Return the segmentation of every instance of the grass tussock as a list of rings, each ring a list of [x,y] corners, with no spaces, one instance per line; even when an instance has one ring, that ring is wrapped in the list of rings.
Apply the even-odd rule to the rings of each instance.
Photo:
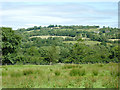
[[[67,69],[78,68],[82,68],[82,66],[81,65],[77,65],[73,64],[74,65],[70,64],[72,65],[65,65],[64,64],[63,69]]]
[[[60,72],[61,71],[57,70],[54,72],[55,76],[59,76],[60,74]]]
[[[98,74],[98,70],[97,69],[93,69],[92,72],[93,76],[97,76]]]
[[[112,76],[116,76],[114,77],[120,76],[120,72],[117,68],[116,70],[110,70],[110,75]]]
[[[2,76],[7,76],[9,74],[5,71],[2,71]]]
[[[27,69],[23,70],[23,75],[27,75],[35,73],[34,72],[34,70],[32,69]]]
[[[87,88],[93,88],[93,83],[91,81],[87,81],[84,83],[84,87]]]
[[[84,76],[86,74],[85,69],[72,69],[69,74],[71,75],[69,76]]]
[[[98,67],[103,67],[105,65],[101,64],[98,64]]]
[[[23,71],[23,75],[27,75],[34,74],[42,74],[41,70],[37,69],[33,69],[29,68],[28,69],[24,69]]]
[[[11,77],[20,77],[24,74],[22,72],[18,71],[12,71],[10,74]]]
[[[114,79],[111,77],[104,77],[102,81],[102,86],[108,88],[118,88],[118,79]]]

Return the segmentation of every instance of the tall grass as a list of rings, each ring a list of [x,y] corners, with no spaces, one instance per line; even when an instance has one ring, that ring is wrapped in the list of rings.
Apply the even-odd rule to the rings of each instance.
[[[84,84],[84,87],[87,88],[93,88],[93,83],[92,82],[87,80]]]
[[[59,76],[60,75],[60,71],[58,70],[57,70],[54,72],[56,76]]]
[[[71,75],[69,76],[84,76],[86,74],[85,69],[72,69],[69,74]]]
[[[5,71],[2,71],[2,76],[7,76],[9,74]]]
[[[107,88],[118,88],[118,79],[116,78],[117,79],[110,77],[104,77],[104,79],[102,81],[102,86],[106,87]]]
[[[27,69],[23,70],[23,75],[27,75],[35,73],[34,72],[34,70],[32,69]]]
[[[20,71],[11,71],[10,76],[13,77],[18,77],[23,76],[23,73]]]
[[[16,66],[4,66],[3,70],[2,71],[2,83],[4,88],[55,88],[53,87],[60,88],[117,88],[118,86],[118,79],[119,73],[116,64],[111,63],[111,64],[104,64],[102,67],[97,64],[84,64],[80,65],[76,64],[64,65],[44,65],[34,65]],[[7,69],[7,70],[5,69],[6,67]],[[111,66],[112,65],[112,68]]]
[[[82,68],[82,66],[80,65],[70,64],[72,65],[65,65],[61,68],[66,69],[78,68]]]
[[[98,70],[97,69],[93,69],[92,72],[93,76],[97,76],[98,74]]]
[[[42,74],[42,73],[40,69],[35,69],[27,68],[29,69],[24,69],[23,71],[23,75],[27,75],[34,74]]]
[[[120,71],[118,70],[110,70],[110,75],[112,76],[116,76],[114,77],[120,76]]]

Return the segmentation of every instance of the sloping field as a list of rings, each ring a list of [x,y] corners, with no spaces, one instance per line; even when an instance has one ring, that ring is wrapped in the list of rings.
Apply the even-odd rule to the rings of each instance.
[[[53,36],[48,35],[44,36],[33,36],[29,38],[39,37],[38,38],[46,39],[50,37],[54,38],[55,37],[60,37],[65,39],[66,38],[70,36]]]
[[[120,39],[109,39],[109,41],[120,41]]]
[[[41,31],[39,30],[32,30],[28,31],[25,31],[29,33],[35,31]]]
[[[98,44],[102,42],[94,41],[84,41],[79,43],[83,43],[87,45],[93,45],[98,43]],[[70,43],[74,44],[78,42],[76,41],[65,41],[62,43]]]
[[[94,28],[92,29],[77,29],[77,31],[89,31],[90,32],[95,31],[99,31],[99,28],[95,29]]]

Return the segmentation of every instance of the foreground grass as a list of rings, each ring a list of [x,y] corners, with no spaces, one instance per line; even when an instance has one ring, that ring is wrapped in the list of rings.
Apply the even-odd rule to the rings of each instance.
[[[107,64],[78,64],[80,65],[75,64],[71,64],[49,65],[21,65],[7,66],[3,66],[2,73],[2,87],[5,88],[118,88],[118,77],[120,74],[118,71],[118,64],[114,63],[111,63]]]
[[[2,66],[0,64],[0,90],[2,89]]]

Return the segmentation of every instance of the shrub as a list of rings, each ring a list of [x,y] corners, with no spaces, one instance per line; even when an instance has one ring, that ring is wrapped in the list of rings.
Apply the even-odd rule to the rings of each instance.
[[[85,69],[80,70],[78,69],[72,69],[69,74],[71,75],[69,76],[75,76],[79,75],[80,76],[84,76],[85,74]]]
[[[60,75],[60,71],[57,70],[54,72],[56,76],[59,76]]]

